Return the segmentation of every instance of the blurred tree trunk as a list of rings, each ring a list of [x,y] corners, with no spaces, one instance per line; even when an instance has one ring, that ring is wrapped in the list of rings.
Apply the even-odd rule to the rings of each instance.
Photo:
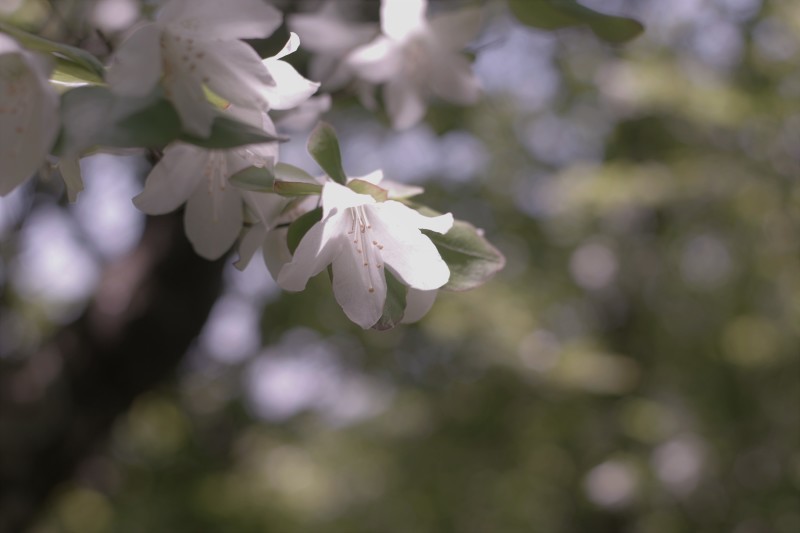
[[[83,460],[103,446],[113,422],[139,394],[172,377],[179,362],[201,329],[221,290],[223,260],[209,262],[195,255],[183,233],[181,212],[166,216],[149,218],[141,242],[131,254],[108,267],[90,305],[78,320],[57,333],[41,350],[18,364],[0,363],[0,532],[19,532],[30,526],[57,485],[69,479]]]

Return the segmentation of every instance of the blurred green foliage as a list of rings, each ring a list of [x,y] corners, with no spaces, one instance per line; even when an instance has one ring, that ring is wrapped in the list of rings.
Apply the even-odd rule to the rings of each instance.
[[[508,267],[486,286],[467,293],[443,293],[422,323],[383,333],[358,331],[337,308],[324,275],[314,280],[305,293],[279,295],[265,304],[261,324],[266,353],[233,364],[193,354],[175,385],[142,396],[116,427],[110,448],[99,452],[56,497],[36,533],[173,532],[389,532],[794,533],[800,530],[800,194],[797,181],[800,164],[800,5],[793,1],[729,2],[710,0],[676,23],[645,16],[646,34],[624,48],[607,47],[585,30],[566,30],[551,38],[558,90],[545,106],[529,108],[510,95],[493,92],[476,109],[435,108],[431,122],[473,131],[491,156],[479,177],[468,182],[427,181],[426,201],[480,226],[508,257]],[[259,361],[286,363],[321,353],[304,380],[272,384],[288,398],[325,389],[331,375],[339,381],[334,390],[285,412],[260,412],[254,369]],[[702,35],[725,27],[719,50],[703,48]],[[755,6],[746,13],[733,4]]]

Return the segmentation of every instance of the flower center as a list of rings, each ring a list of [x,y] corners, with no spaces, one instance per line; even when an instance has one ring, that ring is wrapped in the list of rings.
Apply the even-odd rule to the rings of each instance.
[[[352,221],[351,228],[348,234],[351,238],[351,242],[354,247],[356,254],[361,258],[363,267],[362,274],[370,293],[375,293],[374,276],[381,276],[383,266],[380,252],[384,247],[375,237],[372,231],[372,227],[367,216],[366,209],[362,206],[357,207],[349,208]]]

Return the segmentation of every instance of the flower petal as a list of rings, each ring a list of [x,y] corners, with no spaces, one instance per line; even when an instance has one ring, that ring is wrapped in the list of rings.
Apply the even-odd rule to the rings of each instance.
[[[187,202],[184,218],[185,231],[196,253],[209,260],[214,260],[225,254],[235,242],[241,230],[243,222],[243,211],[241,195],[233,186],[211,190],[198,186]]]
[[[406,215],[395,217],[381,209],[385,204],[397,202],[385,202],[376,206],[367,206],[368,214],[377,211],[374,216],[370,216],[373,234],[382,247],[381,255],[387,267],[409,287],[424,290],[437,289],[449,281],[450,270],[429,238],[414,227],[416,223],[413,219],[409,220]]]
[[[400,130],[409,128],[415,125],[424,117],[427,108],[420,89],[411,79],[404,77],[399,77],[389,81],[384,88],[384,96],[387,112],[394,128]]]
[[[340,56],[352,49],[373,39],[379,32],[378,26],[371,23],[354,23],[344,19],[337,12],[337,0],[327,2],[318,12],[311,14],[295,14],[287,17],[287,24],[291,31],[298,33],[302,40],[304,48],[317,53],[331,54]]]
[[[433,54],[441,54],[441,58],[435,62],[436,68],[431,68],[429,81],[431,88],[435,94],[444,100],[463,105],[474,104],[480,97],[480,86],[472,71],[469,61],[463,56],[459,54],[443,54],[441,50]]]
[[[347,187],[332,181],[327,181],[323,187],[321,198],[323,209],[323,221],[329,217],[333,213],[340,213],[349,208],[375,203],[375,199],[368,195],[357,193]]]
[[[239,258],[234,264],[235,268],[241,271],[246,269],[258,249],[262,244],[267,234],[267,229],[261,224],[256,224],[246,229],[238,247]]]
[[[2,166],[0,173],[0,196],[7,194],[31,177],[42,164],[55,141],[59,125],[58,96],[48,84],[49,64],[21,49],[13,39],[0,34],[0,92],[3,96],[0,106],[0,159]]]
[[[220,96],[233,103],[242,106],[252,108],[260,108],[266,103],[263,92],[274,85],[274,80],[256,52],[251,46],[241,41],[226,41],[210,43],[197,48],[205,54],[202,60],[195,63],[198,74],[211,89]]]
[[[309,80],[300,75],[292,65],[277,58],[287,55],[282,52],[271,58],[264,59],[262,63],[275,82],[274,86],[265,87],[262,95],[272,109],[285,110],[298,106],[316,92],[320,84]],[[296,39],[297,35],[293,33],[292,38]],[[284,51],[290,48],[288,43]]]
[[[417,211],[399,202],[389,200],[380,204],[381,217],[390,225],[396,224],[405,227],[411,227],[430,230],[438,233],[445,234],[452,228],[454,221],[453,217],[451,213],[430,217],[423,215]]]
[[[451,12],[444,13],[431,17],[429,21],[431,33],[435,35],[446,50],[461,51],[479,33],[483,20],[482,9],[478,7],[468,7]]]
[[[354,49],[345,60],[346,65],[350,68],[361,78],[372,83],[382,83],[399,75],[403,67],[403,60],[402,49],[399,44],[384,36],[378,36],[370,43]]]
[[[284,209],[288,205],[289,200],[276,194],[264,193],[260,193],[249,191],[241,191],[241,195],[248,206],[256,215],[263,225],[268,228],[272,228],[276,224]]]
[[[401,323],[412,323],[417,321],[424,317],[434,304],[439,290],[423,291],[411,288],[407,291],[406,300],[406,308]]]
[[[406,40],[410,36],[424,28],[426,24],[425,14],[427,7],[427,0],[382,0],[381,5],[381,26],[383,33],[393,39],[400,41]]]
[[[262,249],[265,264],[273,279],[277,280],[279,274],[284,265],[288,264],[292,259],[292,255],[287,244],[287,240],[288,228],[282,228],[273,230],[268,232],[263,240]]]
[[[181,34],[205,40],[252,39],[263,38],[273,33],[282,24],[282,15],[277,9],[262,0],[227,0],[223,2],[216,0],[170,0],[162,9],[158,15],[157,22],[163,26],[169,26],[170,31],[180,32]]]
[[[365,329],[372,327],[382,317],[386,296],[387,288],[384,272],[376,264],[365,261],[363,254],[356,253],[356,247],[349,242],[333,261],[333,289],[336,300],[343,309],[349,319]]]
[[[194,78],[176,73],[164,78],[164,82],[168,97],[173,104],[180,117],[184,130],[192,134],[205,138],[209,136],[216,113],[213,107],[207,100],[200,83]]]
[[[208,152],[186,144],[174,144],[167,147],[162,158],[153,168],[147,178],[143,192],[133,199],[135,206],[147,214],[158,215],[173,211],[186,201],[199,186],[204,176],[204,168],[208,160]]]
[[[300,291],[304,289],[309,279],[324,270],[342,251],[342,247],[347,244],[346,227],[348,222],[346,216],[334,216],[328,219],[324,219],[316,223],[304,236],[296,249],[292,260],[281,268],[276,281],[284,290],[293,291]]]
[[[162,72],[161,46],[160,48],[161,29],[155,24],[149,23],[139,27],[121,44],[112,58],[107,74],[106,79],[113,91],[121,95],[136,97],[141,97],[150,93],[156,87]]]

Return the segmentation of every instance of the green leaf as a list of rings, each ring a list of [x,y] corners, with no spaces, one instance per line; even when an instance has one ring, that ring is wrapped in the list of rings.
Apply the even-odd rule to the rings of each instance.
[[[372,183],[359,179],[352,179],[347,185],[348,188],[358,193],[372,196],[376,201],[381,202],[388,200],[388,191]]]
[[[318,195],[322,193],[322,186],[316,183],[297,182],[277,180],[274,183],[272,192],[276,193],[283,196],[297,196]]]
[[[451,273],[448,283],[442,287],[443,290],[460,291],[470,290],[481,285],[505,266],[505,258],[502,253],[484,238],[481,232],[472,225],[464,221],[456,220],[450,231],[444,235],[431,231],[423,230],[424,234],[429,237],[450,269]],[[424,207],[417,210],[427,216],[435,216],[439,214],[433,210]]]
[[[62,131],[55,150],[55,154],[77,153],[95,146],[123,148],[143,147],[160,148],[175,140],[179,140],[210,149],[226,149],[244,145],[281,140],[250,125],[237,122],[226,117],[216,117],[209,138],[201,139],[183,133],[180,118],[171,103],[161,97],[159,91],[142,98],[123,97],[112,93],[108,88],[100,86],[85,86],[67,91],[61,98]]]
[[[90,77],[98,82],[102,82],[105,71],[101,62],[91,54],[85,50],[46,39],[25,31],[10,24],[0,21],[0,31],[7,34],[17,40],[21,45],[30,50],[51,54],[59,63],[68,62],[74,64],[74,69],[79,69],[84,72],[86,77]]]
[[[179,140],[204,148],[215,149],[228,149],[246,145],[273,142],[285,142],[288,138],[280,136],[274,136],[257,127],[239,122],[223,116],[217,116],[213,123],[211,134],[207,139],[184,133],[180,135]]]
[[[326,174],[335,181],[343,185],[348,181],[342,165],[341,154],[338,140],[332,126],[324,122],[320,122],[311,133],[309,139],[307,147],[309,153]]]
[[[262,192],[269,193],[273,192],[273,188],[275,177],[273,173],[268,168],[250,166],[232,175],[229,179],[230,182],[242,189],[257,192]]]
[[[581,5],[575,0],[508,0],[510,10],[521,23],[534,27],[545,29],[555,29],[574,26],[587,25],[599,37],[609,42],[618,43],[630,40],[640,35],[644,30],[644,26],[639,22],[631,18],[608,15],[597,12]]]
[[[293,254],[302,239],[311,227],[319,221],[322,217],[322,208],[319,207],[301,216],[291,223],[288,229],[287,236],[287,245],[291,253]]]
[[[387,292],[386,299],[382,316],[372,328],[376,330],[382,331],[390,329],[399,324],[403,318],[406,306],[406,297],[408,288],[394,277],[389,271],[384,271],[387,285]]]
[[[274,168],[274,172],[276,179],[283,181],[313,183],[318,183],[317,179],[312,176],[304,170],[296,166],[285,163],[277,163]]]

